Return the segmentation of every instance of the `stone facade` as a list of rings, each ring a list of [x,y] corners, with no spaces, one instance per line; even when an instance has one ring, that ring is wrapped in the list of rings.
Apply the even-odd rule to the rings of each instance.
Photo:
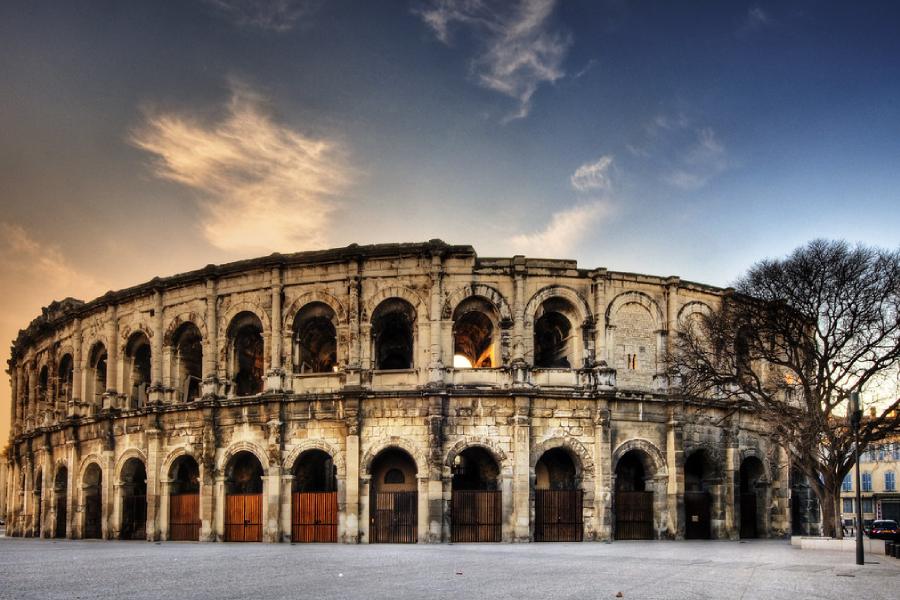
[[[384,511],[413,515],[414,542],[453,540],[458,489],[490,492],[499,504],[495,519],[480,517],[474,534],[513,543],[561,536],[598,541],[631,536],[654,538],[780,536],[791,532],[789,467],[785,452],[772,444],[753,417],[681,397],[664,360],[680,321],[717,304],[724,290],[680,280],[578,267],[574,261],[478,257],[472,248],[435,241],[421,244],[390,244],[265,257],[162,278],[85,303],[70,299],[53,304],[16,339],[8,368],[14,396],[6,498],[8,534],[21,536],[171,539],[181,532],[175,496],[197,494],[196,527],[186,534],[202,541],[251,538],[278,543],[305,535],[297,523],[296,494],[312,490],[336,496],[336,541],[363,544],[379,537]],[[565,492],[581,514],[543,505],[543,489]],[[242,524],[231,499],[245,495],[256,503]],[[385,508],[395,492],[408,494],[410,506]]]

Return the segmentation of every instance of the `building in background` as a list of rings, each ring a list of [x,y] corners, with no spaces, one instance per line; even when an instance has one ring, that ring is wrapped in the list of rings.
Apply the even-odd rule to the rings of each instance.
[[[868,527],[875,519],[891,519],[900,522],[900,491],[897,486],[897,478],[900,473],[900,434],[880,444],[866,449],[860,457],[862,511],[864,526]],[[844,479],[841,495],[842,503],[842,519],[846,527],[853,527],[855,522],[855,480],[855,466]]]

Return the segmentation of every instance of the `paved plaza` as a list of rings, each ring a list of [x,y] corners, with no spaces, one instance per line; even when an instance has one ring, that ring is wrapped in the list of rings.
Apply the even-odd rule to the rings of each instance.
[[[0,538],[0,597],[21,599],[78,598],[323,598],[615,598],[620,591],[625,599],[674,598],[789,599],[897,599],[900,586],[900,560],[872,556],[873,563],[857,568],[851,554],[794,549],[786,541],[716,542],[632,542],[567,544],[427,545],[412,546],[358,545],[218,544],[78,541]]]

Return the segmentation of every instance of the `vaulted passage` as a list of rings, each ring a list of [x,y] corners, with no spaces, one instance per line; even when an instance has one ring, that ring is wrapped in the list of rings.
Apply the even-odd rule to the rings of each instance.
[[[176,388],[176,398],[182,402],[189,402],[199,398],[200,394],[202,378],[202,365],[203,355],[201,334],[197,326],[189,322],[181,325],[173,337],[173,345],[172,362],[173,384]]]
[[[97,463],[92,463],[86,468],[82,484],[83,502],[83,521],[82,538],[87,539],[100,539],[102,535],[102,471]]]
[[[60,466],[56,474],[54,481],[54,495],[55,511],[54,538],[66,538],[67,505],[68,469],[64,466]]]
[[[293,323],[293,334],[294,348],[293,365],[295,373],[324,373],[333,372],[337,364],[337,353],[336,316],[333,309],[325,303],[319,302],[314,302],[304,306],[298,313]]]
[[[382,451],[373,461],[371,469],[372,479],[372,488],[370,502],[370,543],[417,543],[418,511],[417,470],[414,460],[404,451],[398,448],[389,448]]]
[[[583,491],[580,487],[575,464],[569,452],[562,448],[553,448],[542,454],[535,467],[535,519],[534,542],[545,542],[583,541]]]
[[[97,343],[92,348],[88,358],[88,367],[86,375],[86,401],[93,403],[96,406],[101,406],[103,393],[106,391],[107,383],[107,361],[108,357],[106,347],[101,343]]]
[[[146,539],[147,501],[146,472],[144,462],[137,458],[130,458],[122,468],[120,487],[122,502],[122,515],[121,526],[119,535],[120,539]]]
[[[499,466],[488,451],[480,447],[469,447],[455,457],[452,467],[453,472],[451,502],[451,542],[500,542],[502,534],[502,500],[499,485]]]
[[[653,474],[648,472],[644,465],[650,461],[641,450],[630,450],[621,457],[616,465],[615,496],[615,539],[623,540],[634,539],[653,539],[653,491],[646,491],[646,479]]]
[[[195,459],[191,456],[186,455],[178,458],[173,464],[170,471],[169,522],[169,539],[175,541],[199,541],[200,524],[199,503],[199,467]]]
[[[489,368],[499,366],[497,335],[498,328],[496,311],[491,303],[480,297],[472,297],[461,302],[454,312],[453,323],[454,357],[453,364],[454,368]]]
[[[264,362],[264,343],[262,334],[263,330],[262,325],[258,317],[250,312],[241,312],[234,318],[229,328],[229,339],[231,346],[231,370],[235,395],[240,396],[254,395],[262,392],[263,386]]]
[[[416,318],[415,309],[407,302],[398,298],[391,298],[382,302],[373,312],[372,319],[373,353],[375,364],[375,368],[379,370],[408,369],[413,368],[414,328]]]
[[[263,485],[262,481],[263,469],[257,457],[250,452],[243,451],[237,453],[229,462],[226,468],[225,541],[246,542],[262,542],[262,511]]]
[[[684,474],[685,490],[684,494],[685,534],[685,539],[709,539],[711,535],[711,511],[712,497],[709,487],[710,481],[713,471],[707,452],[703,450],[698,450],[691,454],[684,466]]]
[[[572,324],[576,314],[570,303],[562,298],[550,298],[543,303],[535,316],[534,329],[534,366],[538,368],[571,368],[576,365],[576,338]]]
[[[762,462],[757,458],[752,456],[743,460],[740,469],[740,491],[739,500],[740,522],[740,538],[754,538],[759,537],[761,529],[761,515],[759,511],[760,501],[763,491],[760,481],[763,477],[764,469]]]
[[[292,489],[292,525],[291,538],[293,542],[308,543],[320,542],[327,543],[337,543],[338,512],[336,468],[330,455],[322,450],[310,450],[301,454],[294,465]]]
[[[135,409],[146,405],[148,392],[151,381],[151,347],[147,335],[142,332],[137,332],[130,337],[125,351],[125,365],[126,389],[128,394],[129,404],[128,408]]]

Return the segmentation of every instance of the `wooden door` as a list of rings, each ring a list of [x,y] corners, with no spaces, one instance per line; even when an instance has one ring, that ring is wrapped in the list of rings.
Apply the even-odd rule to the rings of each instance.
[[[502,533],[502,507],[500,491],[453,491],[451,498],[451,542],[500,542]]]
[[[146,535],[147,503],[146,495],[127,495],[123,497],[123,513],[122,526],[120,534],[120,539],[145,539]]]
[[[102,516],[101,497],[99,493],[85,496],[84,527],[83,538],[88,539],[100,539],[102,534],[102,529],[101,522]]]
[[[292,541],[302,543],[337,543],[338,508],[337,492],[305,492],[303,493],[294,493],[292,499]]]
[[[57,494],[57,499],[55,531],[54,535],[57,538],[66,538],[66,533],[67,507],[66,505],[67,499],[65,494]]]
[[[539,542],[579,542],[583,540],[583,490],[535,490],[535,522],[534,541]]]
[[[740,499],[740,512],[741,516],[740,531],[740,537],[745,538],[756,538],[758,534],[757,527],[756,494],[741,494]]]
[[[709,492],[698,491],[693,492],[685,492],[684,497],[685,525],[685,539],[710,539],[711,535],[711,498]]]
[[[653,492],[620,492],[616,494],[615,502],[616,524],[615,539],[622,540],[653,539]]]
[[[370,542],[375,543],[417,543],[417,516],[418,493],[414,492],[373,492],[370,503]]]
[[[188,493],[170,496],[169,511],[169,539],[173,541],[199,541],[200,524],[199,509],[199,493]]]
[[[225,519],[225,541],[242,542],[262,542],[262,494],[230,494],[226,496]]]

